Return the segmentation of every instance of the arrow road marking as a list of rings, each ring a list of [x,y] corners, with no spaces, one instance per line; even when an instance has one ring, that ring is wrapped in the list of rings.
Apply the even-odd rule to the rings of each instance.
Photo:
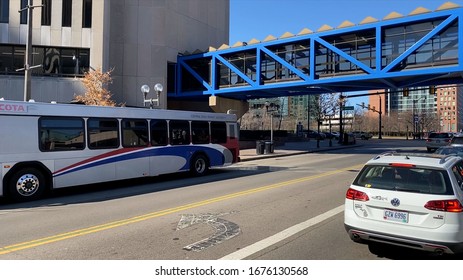
[[[188,227],[193,225],[203,223],[208,225],[215,229],[216,233],[209,237],[184,247],[185,250],[198,252],[221,243],[234,237],[240,234],[241,231],[239,226],[236,224],[227,220],[218,217],[220,217],[231,213],[212,214],[207,213],[198,215],[192,214],[183,214],[177,226],[176,230],[180,230]]]

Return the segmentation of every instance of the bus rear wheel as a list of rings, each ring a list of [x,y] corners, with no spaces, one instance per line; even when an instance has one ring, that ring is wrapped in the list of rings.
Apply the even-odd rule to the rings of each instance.
[[[29,201],[37,199],[42,196],[45,188],[46,183],[45,176],[38,170],[34,168],[23,168],[14,173],[11,177],[8,184],[9,190],[9,194],[13,200],[18,201]]]
[[[194,156],[191,162],[190,168],[190,172],[195,176],[202,176],[207,174],[209,167],[207,158],[203,155],[197,155],[195,156]]]

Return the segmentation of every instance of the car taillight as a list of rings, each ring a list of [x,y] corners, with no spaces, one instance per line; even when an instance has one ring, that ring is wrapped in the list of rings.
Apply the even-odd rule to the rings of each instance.
[[[410,168],[414,168],[417,166],[413,164],[399,163],[390,163],[389,166],[396,167]]]
[[[350,188],[347,190],[346,197],[346,198],[352,200],[365,201],[369,201],[369,198],[367,194],[363,192]]]
[[[461,203],[457,200],[456,199],[454,200],[441,200],[429,201],[425,204],[424,208],[431,210],[447,212],[463,212],[463,207]]]

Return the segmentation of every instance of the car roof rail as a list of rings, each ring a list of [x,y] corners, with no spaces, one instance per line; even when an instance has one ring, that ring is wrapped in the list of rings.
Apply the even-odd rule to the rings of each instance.
[[[455,157],[459,157],[458,156],[454,154],[451,154],[447,155],[441,159],[439,163],[442,164],[443,164],[449,160],[450,159]]]
[[[449,160],[458,156],[454,154],[445,155],[437,154],[414,153],[408,153],[393,151],[388,151],[380,154],[374,157],[374,160],[387,156],[403,156],[407,159],[409,159],[414,156],[421,157],[426,157],[431,158],[440,159],[439,164],[443,164]]]
[[[389,156],[396,155],[397,153],[397,151],[387,151],[385,152],[384,152],[374,157],[374,160],[376,160],[380,158],[385,156]]]

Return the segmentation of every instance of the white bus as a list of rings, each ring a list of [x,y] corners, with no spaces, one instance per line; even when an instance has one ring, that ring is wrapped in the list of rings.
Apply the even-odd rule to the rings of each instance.
[[[1,100],[0,105],[0,161],[1,167],[0,196],[8,196],[17,201],[33,200],[41,196],[46,190],[89,184],[186,171],[190,171],[197,176],[206,174],[209,168],[229,165],[238,161],[239,155],[238,129],[236,115],[228,114],[136,108],[89,106],[82,105],[5,101]]]

